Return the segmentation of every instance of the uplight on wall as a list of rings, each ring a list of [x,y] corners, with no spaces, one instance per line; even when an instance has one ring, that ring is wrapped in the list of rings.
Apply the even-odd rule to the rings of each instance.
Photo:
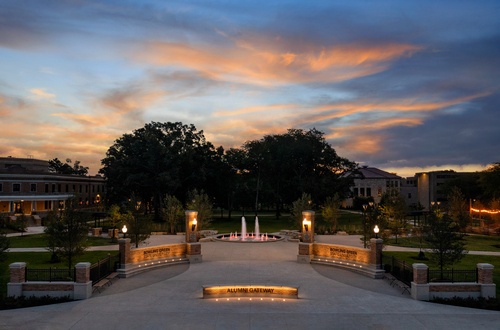
[[[311,221],[310,221],[305,218],[304,218],[303,222],[303,226],[304,226],[306,232],[308,232],[310,224],[311,224]]]

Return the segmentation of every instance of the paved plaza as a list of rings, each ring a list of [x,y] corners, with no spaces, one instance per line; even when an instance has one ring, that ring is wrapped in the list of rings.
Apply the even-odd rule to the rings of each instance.
[[[0,329],[216,329],[476,329],[500,329],[500,312],[448,306],[414,300],[382,279],[371,279],[355,273],[328,266],[297,263],[298,242],[283,242],[247,244],[220,242],[202,242],[203,263],[194,264],[182,264],[149,271],[126,279],[119,279],[101,293],[95,293],[91,299],[61,304],[13,310],[0,311]],[[281,285],[299,287],[299,299],[276,300],[264,299],[202,299],[202,286],[219,285]],[[182,236],[151,237],[150,245],[162,243],[176,243]],[[356,239],[337,237],[317,239],[334,240],[338,244],[360,244]]]

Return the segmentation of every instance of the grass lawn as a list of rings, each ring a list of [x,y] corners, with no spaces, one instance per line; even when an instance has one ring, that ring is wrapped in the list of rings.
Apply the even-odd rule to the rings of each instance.
[[[496,285],[496,294],[500,299],[500,256],[472,255],[465,255],[460,262],[453,265],[454,270],[471,270],[475,269],[478,263],[488,263],[494,266],[493,280]],[[410,265],[414,263],[423,263],[427,265],[431,269],[439,269],[436,264],[434,264],[429,260],[417,260],[416,257],[419,252],[394,252],[384,251],[383,254],[384,258],[392,256],[396,257],[398,259],[403,260]]]
[[[43,247],[47,247],[47,240],[45,234],[37,234],[33,235],[29,235],[10,237],[10,248],[22,248]],[[112,242],[110,238],[94,237],[89,236],[87,241],[90,246],[101,246],[117,244],[117,242]]]
[[[472,251],[485,251],[500,252],[500,237],[498,236],[469,235],[464,237],[466,244],[466,249]],[[418,237],[403,238],[399,237],[397,245],[394,240],[396,239],[392,238],[385,244],[406,247],[411,247],[418,248],[420,245]],[[427,246],[424,240],[422,240],[422,248],[426,248]]]
[[[10,272],[9,267],[10,264],[16,262],[27,262],[27,267],[36,268],[52,268],[67,269],[67,264],[65,261],[58,263],[50,263],[51,254],[48,252],[10,252],[6,254],[6,260],[0,263],[0,299],[6,296],[7,292],[7,284],[9,281]],[[75,258],[74,264],[81,262],[89,262],[93,264],[102,259],[106,258],[110,251],[88,251],[83,255]],[[111,252],[112,253],[118,253],[116,252]]]

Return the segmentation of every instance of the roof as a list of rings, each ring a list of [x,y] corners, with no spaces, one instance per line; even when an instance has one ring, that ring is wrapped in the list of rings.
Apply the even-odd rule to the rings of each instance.
[[[351,172],[346,176],[351,176],[355,178],[368,179],[387,179],[398,180],[403,178],[401,177],[396,175],[382,170],[374,167],[363,166],[356,171],[355,172]]]

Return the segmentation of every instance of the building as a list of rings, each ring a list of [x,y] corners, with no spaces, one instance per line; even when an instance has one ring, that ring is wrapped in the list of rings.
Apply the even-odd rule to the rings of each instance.
[[[469,175],[472,173],[464,172],[456,172],[452,170],[445,170],[441,171],[437,171],[418,173],[414,174],[417,181],[418,193],[418,202],[423,206],[426,211],[430,210],[432,203],[446,204],[447,200],[447,193],[444,189],[446,182],[457,178],[463,175]]]
[[[105,192],[105,182],[102,176],[87,176],[65,175],[50,172],[48,161],[26,158],[0,157],[0,213],[11,215],[29,215],[34,214],[43,215],[50,211],[63,209],[65,201],[69,198],[76,197],[82,206],[94,207],[100,203]]]
[[[416,177],[408,177],[401,181],[401,190],[400,192],[405,201],[406,206],[411,210],[419,210],[418,187],[418,181]]]
[[[402,178],[396,175],[379,169],[374,167],[363,166],[356,171],[347,173],[346,176],[353,178],[354,185],[351,188],[352,197],[347,199],[344,206],[346,207],[350,207],[354,206],[354,199],[357,197],[369,198],[371,197],[376,204],[380,203],[382,197],[385,193],[400,194]]]

